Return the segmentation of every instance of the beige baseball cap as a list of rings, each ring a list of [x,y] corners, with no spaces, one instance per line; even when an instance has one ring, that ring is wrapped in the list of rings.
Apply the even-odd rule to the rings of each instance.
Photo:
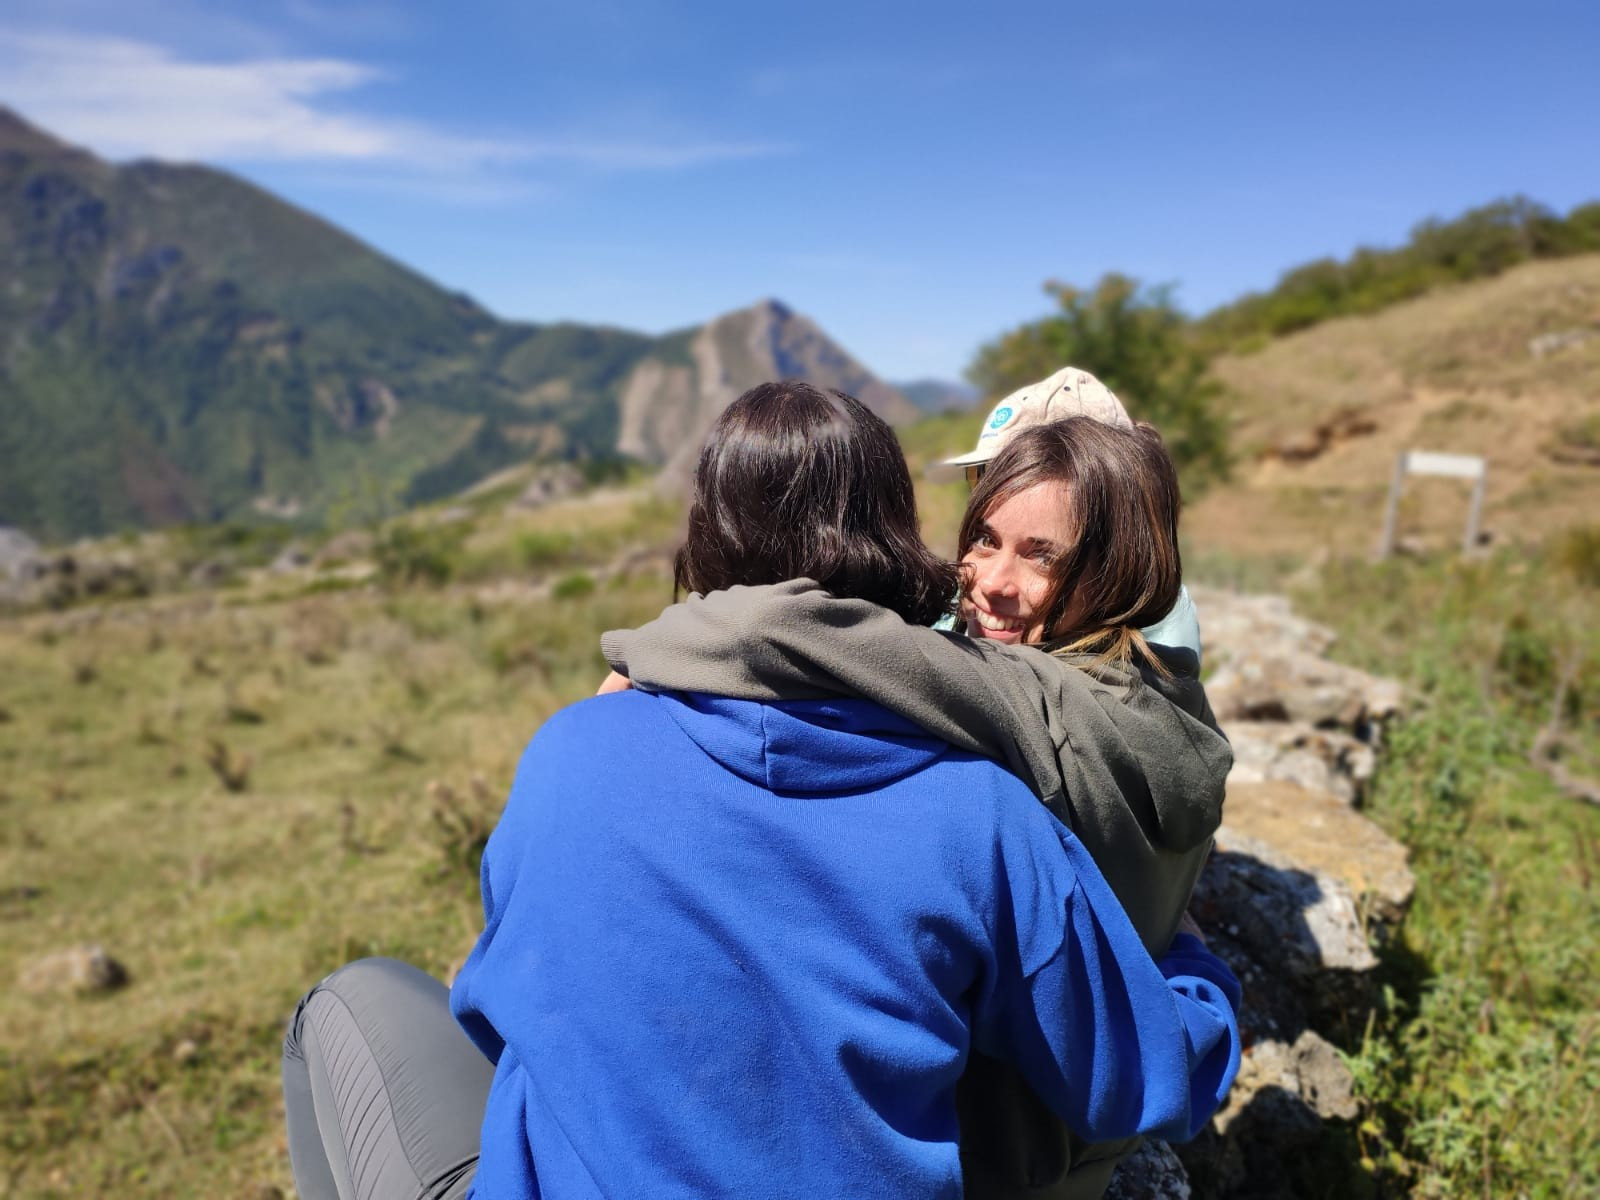
[[[1002,399],[986,417],[975,447],[971,452],[942,461],[940,467],[955,469],[982,465],[991,460],[1018,430],[1075,416],[1086,416],[1117,427],[1131,428],[1133,423],[1125,408],[1114,393],[1089,372],[1068,365],[1042,381],[1025,386]]]

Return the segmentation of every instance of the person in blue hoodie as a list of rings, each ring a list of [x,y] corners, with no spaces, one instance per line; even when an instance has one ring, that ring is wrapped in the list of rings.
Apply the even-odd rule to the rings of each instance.
[[[1017,778],[992,761],[959,751],[871,700],[843,697],[763,703],[687,692],[627,692],[590,699],[555,714],[530,743],[482,863],[485,927],[450,991],[449,1005],[470,1043],[439,1019],[443,993],[398,964],[359,963],[334,974],[305,998],[286,1039],[285,1092],[296,1181],[302,1195],[536,1197],[957,1197],[962,1194],[955,1084],[975,1051],[1012,1062],[1063,1120],[1086,1138],[1193,1137],[1223,1099],[1239,1065],[1238,983],[1189,931],[1155,962],[1084,848]],[[953,570],[921,546],[909,473],[890,429],[851,397],[790,383],[753,388],[718,419],[700,459],[678,583],[694,592],[808,576],[842,598],[866,599],[925,625],[955,592]],[[482,1127],[470,1150],[460,1128],[480,1113]]]

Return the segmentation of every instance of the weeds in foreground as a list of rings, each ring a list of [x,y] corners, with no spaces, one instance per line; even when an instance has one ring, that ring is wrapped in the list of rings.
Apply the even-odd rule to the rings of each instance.
[[[1411,849],[1418,890],[1402,936],[1385,954],[1383,1001],[1352,1064],[1368,1112],[1356,1131],[1365,1163],[1384,1193],[1423,1196],[1572,1196],[1600,1194],[1600,903],[1594,880],[1600,811],[1566,796],[1529,757],[1563,677],[1569,679],[1562,716],[1575,743],[1591,752],[1600,744],[1600,631],[1595,624],[1596,593],[1552,556],[1506,554],[1488,562],[1333,566],[1297,598],[1303,610],[1340,628],[1346,655],[1366,667],[1404,676],[1416,691],[1417,706],[1393,734],[1369,803],[1369,814]]]

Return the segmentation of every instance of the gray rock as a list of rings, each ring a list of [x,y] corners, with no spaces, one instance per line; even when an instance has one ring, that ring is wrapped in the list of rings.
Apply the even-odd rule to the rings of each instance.
[[[1404,691],[1398,683],[1323,658],[1337,639],[1332,630],[1294,615],[1286,597],[1275,595],[1245,595],[1196,586],[1191,591],[1201,618],[1207,661],[1215,666],[1206,689],[1218,718],[1226,727],[1233,722],[1294,721],[1320,729],[1339,729],[1373,743],[1377,727],[1400,711]]]
[[[1208,679],[1207,690],[1216,715],[1225,728],[1232,721],[1293,721],[1319,728],[1343,729],[1369,741],[1376,740],[1376,731],[1400,710],[1403,692],[1398,683],[1305,653],[1271,645],[1243,651],[1227,659]]]
[[[536,509],[566,498],[578,492],[584,485],[584,477],[577,467],[569,463],[559,463],[540,468],[513,503],[513,507],[524,509]]]
[[[1373,746],[1341,730],[1316,728],[1301,721],[1229,721],[1225,728],[1236,758],[1228,779],[1230,789],[1239,784],[1279,780],[1338,795],[1345,804],[1359,804],[1377,763]]]
[[[1582,327],[1542,334],[1530,339],[1527,344],[1528,353],[1535,359],[1542,358],[1573,346],[1580,344],[1598,335],[1596,329]]]
[[[1217,842],[1226,849],[1245,852],[1278,871],[1299,871],[1338,882],[1357,900],[1358,932],[1382,936],[1402,921],[1416,887],[1406,848],[1335,794],[1289,781],[1237,782],[1230,776],[1223,823]]]
[[[43,573],[45,560],[41,554],[39,544],[21,530],[7,526],[0,526],[0,578],[15,583],[27,582]]]
[[[1181,1160],[1169,1145],[1163,1141],[1146,1140],[1139,1148],[1120,1162],[1104,1194],[1104,1200],[1190,1200],[1192,1194],[1187,1173]]]
[[[73,946],[38,957],[24,964],[18,976],[18,986],[22,991],[32,994],[76,994],[83,995],[112,991],[125,985],[130,980],[126,968],[95,943]]]
[[[1289,1168],[1296,1150],[1313,1146],[1320,1139],[1324,1120],[1351,1120],[1359,1114],[1352,1077],[1334,1047],[1317,1033],[1305,1029],[1292,1043],[1269,1039],[1248,1046],[1229,1100],[1202,1137],[1175,1150],[1200,1196],[1274,1197],[1298,1195]]]
[[[274,558],[267,568],[268,572],[274,574],[292,573],[308,566],[311,561],[311,556],[305,547],[297,540],[285,546]]]

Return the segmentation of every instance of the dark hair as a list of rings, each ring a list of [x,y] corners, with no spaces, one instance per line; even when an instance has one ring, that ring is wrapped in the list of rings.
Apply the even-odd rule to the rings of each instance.
[[[959,580],[955,566],[936,557],[920,540],[912,481],[902,452],[889,426],[853,397],[794,381],[765,383],[746,392],[722,413],[709,433],[697,464],[686,540],[675,559],[675,585],[680,589],[701,592],[809,577],[837,596],[865,599],[895,611],[910,624],[929,624],[951,609]]]
[[[957,541],[964,558],[991,511],[999,504],[1044,481],[1067,485],[1071,546],[1051,564],[1049,588],[1043,608],[1045,640],[1065,643],[1060,650],[1099,652],[1103,658],[1127,660],[1136,649],[1155,662],[1138,630],[1161,620],[1176,603],[1182,579],[1177,530],[1181,498],[1175,467],[1155,427],[1141,421],[1128,430],[1085,417],[1074,417],[1018,431],[991,462],[971,495]]]

